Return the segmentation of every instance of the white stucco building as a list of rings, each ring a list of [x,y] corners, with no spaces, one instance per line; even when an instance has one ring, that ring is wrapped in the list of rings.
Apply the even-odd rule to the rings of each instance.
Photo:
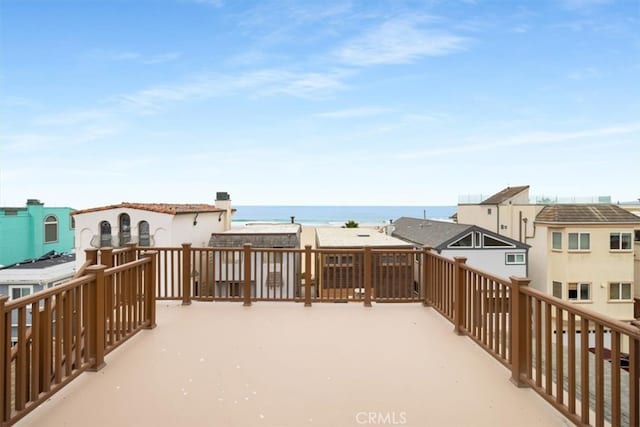
[[[231,201],[227,192],[218,192],[215,205],[205,204],[124,203],[76,211],[72,213],[75,223],[75,248],[77,265],[82,265],[85,260],[85,249],[105,247],[122,247],[132,241],[142,246],[157,247],[177,247],[185,243],[191,243],[193,247],[206,247],[212,233],[225,231],[231,228],[231,218],[234,211],[231,207]]]

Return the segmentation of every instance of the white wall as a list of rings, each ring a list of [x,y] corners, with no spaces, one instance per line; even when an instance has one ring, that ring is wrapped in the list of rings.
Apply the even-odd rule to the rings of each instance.
[[[525,249],[510,248],[508,249],[476,249],[470,248],[468,249],[444,249],[440,254],[448,258],[461,257],[467,257],[466,264],[470,266],[499,277],[507,279],[511,276],[527,277],[527,269],[526,265],[507,265],[505,261],[505,253],[526,253]]]
[[[199,213],[196,218],[196,213],[180,214],[174,216],[172,224],[171,242],[170,246],[180,246],[184,243],[191,243],[193,247],[207,247],[212,233],[222,232],[226,230],[224,227],[226,223],[224,219],[225,214],[220,215],[220,213],[214,212],[209,213]],[[194,219],[196,223],[194,226]]]

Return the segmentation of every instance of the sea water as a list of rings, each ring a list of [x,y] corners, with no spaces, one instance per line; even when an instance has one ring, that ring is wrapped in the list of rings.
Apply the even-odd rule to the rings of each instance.
[[[291,217],[294,217],[294,222],[299,224],[319,226],[327,225],[340,226],[351,219],[361,225],[379,225],[388,224],[390,220],[395,220],[401,217],[423,218],[441,220],[448,220],[456,211],[456,206],[251,206],[236,205],[237,212],[233,216],[233,226],[241,226],[247,223],[274,223],[291,222]]]

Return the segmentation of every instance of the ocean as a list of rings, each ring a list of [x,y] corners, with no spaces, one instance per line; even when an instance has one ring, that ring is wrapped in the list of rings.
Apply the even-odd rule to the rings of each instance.
[[[441,220],[448,220],[456,211],[456,206],[250,206],[236,205],[237,212],[233,215],[233,226],[241,226],[247,223],[291,222],[291,216],[295,217],[294,221],[299,224],[319,226],[326,225],[336,226],[343,225],[346,221],[353,220],[362,225],[382,225],[403,216]]]

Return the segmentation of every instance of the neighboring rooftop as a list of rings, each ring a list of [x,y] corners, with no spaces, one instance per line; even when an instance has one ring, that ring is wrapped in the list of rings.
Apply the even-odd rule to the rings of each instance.
[[[62,253],[58,253],[54,251],[51,251],[38,258],[28,259],[11,265],[0,267],[0,270],[6,270],[11,269],[15,270],[20,269],[43,269],[71,262],[75,263],[75,254]]]
[[[366,228],[352,228],[322,227],[316,229],[316,246],[319,248],[333,247],[340,248],[359,248],[364,246],[379,247],[384,247],[409,248],[413,245],[399,239],[389,236],[374,229]]]
[[[257,248],[300,248],[299,235],[301,228],[299,224],[285,224],[264,224],[248,225],[244,227],[233,229],[218,233],[212,233],[209,243],[210,247],[238,247],[248,243]]]
[[[616,205],[606,205],[602,204],[584,205],[576,204],[578,205],[551,205],[544,207],[540,213],[536,216],[536,222],[555,223],[629,223],[640,224],[640,218],[632,213]]]
[[[481,202],[480,204],[487,205],[497,205],[503,203],[517,195],[522,192],[529,189],[528,185],[524,186],[508,187],[489,197]]]
[[[181,204],[159,203],[143,203],[121,202],[123,203],[99,207],[91,208],[72,212],[73,215],[95,212],[114,209],[123,208],[144,210],[148,211],[173,215],[187,213],[223,212],[226,211],[209,204]]]
[[[456,239],[472,231],[478,231],[490,236],[495,236],[495,237],[510,243],[517,247],[527,248],[528,245],[505,236],[500,236],[489,230],[473,225],[461,224],[443,221],[429,220],[405,217],[402,217],[393,222],[392,227],[394,227],[392,234],[393,236],[422,246],[426,245],[438,250],[442,249]]]
[[[474,227],[469,225],[440,221],[422,219],[405,217],[402,217],[393,222],[392,226],[394,229],[392,235],[401,239],[410,241],[420,245],[427,245],[434,248],[460,234]]]
[[[569,426],[570,422],[530,388],[515,388],[509,379],[510,372],[471,340],[452,333],[452,325],[434,310],[418,304],[377,304],[371,309],[355,304],[317,304],[311,309],[292,303],[257,303],[250,307],[230,302],[196,302],[186,307],[177,302],[163,302],[157,306],[157,328],[142,331],[106,357],[106,366],[97,373],[83,373],[19,422],[19,426],[170,426],[297,426],[360,426],[369,423],[369,412],[408,426]]]

